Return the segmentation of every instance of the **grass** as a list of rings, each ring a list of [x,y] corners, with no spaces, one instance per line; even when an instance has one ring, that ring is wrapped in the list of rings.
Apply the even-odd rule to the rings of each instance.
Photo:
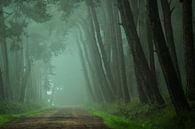
[[[103,118],[103,119],[105,123],[109,128],[116,129],[148,129],[146,128],[145,128],[141,125],[133,121],[129,121],[129,120],[124,118],[112,115],[108,113],[102,112],[93,112],[93,115]]]
[[[28,117],[31,117],[37,115],[41,113],[46,112],[50,110],[50,108],[44,108],[38,104],[22,104],[14,102],[10,102],[2,101],[0,103],[1,107],[0,105],[0,125],[2,125],[17,119]]]
[[[117,106],[116,104],[112,105],[105,105],[101,107],[90,109],[90,112],[94,115],[102,118],[107,126],[113,129],[195,129],[195,115],[194,111],[189,114],[185,114],[184,117],[177,117],[175,112],[172,106],[170,105],[162,108],[156,107],[151,107],[146,105],[134,104],[130,103],[132,104],[122,105],[122,104]]]

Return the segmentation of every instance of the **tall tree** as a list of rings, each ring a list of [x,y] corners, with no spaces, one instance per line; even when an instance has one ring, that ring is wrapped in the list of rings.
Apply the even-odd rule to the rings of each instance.
[[[187,94],[190,100],[195,100],[195,53],[193,33],[193,29],[192,14],[192,0],[183,0],[183,30],[184,30],[183,34],[184,40],[184,45],[185,49],[184,50],[185,54],[185,58],[186,76],[186,80]]]
[[[182,85],[179,79],[176,71],[168,48],[166,44],[166,41],[164,36],[162,27],[160,22],[159,11],[158,7],[157,0],[147,0],[147,5],[149,13],[148,14],[150,19],[150,23],[154,37],[155,41],[155,47],[157,51],[158,57],[163,73],[166,80],[167,85],[172,102],[175,108],[177,113],[180,114],[186,111],[189,111],[189,105],[185,97],[184,92],[182,88]]]
[[[114,82],[113,77],[110,66],[108,60],[105,50],[104,45],[101,34],[101,30],[97,15],[96,13],[95,4],[93,1],[87,1],[87,5],[89,6],[90,11],[93,22],[93,24],[95,32],[97,39],[97,43],[98,43],[97,45],[101,55],[103,67],[104,67],[105,75],[107,76],[105,76],[107,80],[109,85],[108,86],[110,87],[108,87],[110,90],[110,96],[114,97],[113,94],[114,96],[113,86],[115,85]]]
[[[95,97],[92,87],[89,74],[89,71],[87,67],[87,61],[85,60],[86,50],[85,52],[82,48],[82,44],[81,44],[83,40],[82,39],[81,35],[78,35],[77,40],[77,45],[79,52],[79,54],[81,62],[83,69],[84,75],[86,82],[87,88],[89,95],[89,97],[93,98],[91,100],[91,101],[95,100]],[[81,31],[78,32],[81,33]],[[84,45],[84,42],[83,43]]]
[[[1,99],[4,100],[5,99],[4,86],[3,82],[3,78],[1,68],[0,71],[0,101]]]
[[[6,40],[6,31],[5,20],[3,8],[2,4],[0,4],[0,43],[1,47],[3,54],[2,52],[3,58],[3,62],[5,70],[4,74],[5,76],[5,81],[6,89],[7,89],[6,91],[6,97],[12,98],[11,88],[9,84],[10,84],[9,81],[9,67],[8,52]],[[7,92],[8,91],[9,89],[9,92]]]
[[[147,99],[143,99],[143,97],[140,97],[140,99],[146,101],[146,103],[152,104],[156,102],[157,103],[161,105],[162,104],[164,104],[164,101],[160,93],[161,92],[153,92],[156,91],[160,91],[153,88],[159,88],[153,84],[153,78],[150,73],[151,73],[147,60],[141,45],[141,42],[138,35],[134,21],[130,3],[128,0],[118,0],[119,9],[121,14],[122,22],[122,24],[126,33],[127,39],[133,55],[134,65],[137,79],[138,85],[141,84],[138,87],[138,91],[140,92],[140,96],[145,95],[146,98],[147,96]],[[133,42],[132,40],[133,38]]]
[[[174,8],[169,7],[171,6],[171,2],[170,2],[167,0],[161,0],[161,3],[163,14],[164,17],[163,17],[165,34],[167,45],[169,49],[170,54],[174,64],[176,72],[177,72],[179,80],[181,81],[181,77],[179,67],[177,56],[175,44],[174,37],[172,22],[172,14],[174,10]]]

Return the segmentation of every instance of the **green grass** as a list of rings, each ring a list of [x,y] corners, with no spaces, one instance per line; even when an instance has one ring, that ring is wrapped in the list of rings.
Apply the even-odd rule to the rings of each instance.
[[[195,129],[195,113],[193,112],[184,115],[184,117],[177,117],[175,112],[172,106],[162,107],[164,108],[154,107],[150,107],[146,105],[134,104],[130,104],[126,105],[122,105],[118,106],[114,105],[107,106],[109,105],[105,105],[101,108],[97,107],[99,108],[90,109],[90,112],[94,115],[102,118],[107,126],[113,129]]]
[[[42,106],[39,104],[21,104],[16,102],[12,102],[0,101],[0,125],[2,125],[17,119],[26,118],[24,117],[29,117],[40,114],[41,113],[42,113],[46,112],[50,110],[50,108],[46,108]]]
[[[120,117],[112,115],[108,113],[102,112],[93,112],[93,115],[103,118],[104,121],[107,126],[113,129],[150,129],[145,127],[144,128],[141,124],[134,122],[136,121],[130,121],[127,119]]]
[[[48,110],[52,110],[49,108],[41,108],[43,109],[38,109],[31,111],[21,113],[13,114],[8,114],[0,115],[0,125],[2,125],[17,119],[25,118],[34,116],[50,111]]]

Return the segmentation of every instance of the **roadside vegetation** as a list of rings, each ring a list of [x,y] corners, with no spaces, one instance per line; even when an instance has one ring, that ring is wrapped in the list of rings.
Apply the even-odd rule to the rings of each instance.
[[[102,118],[107,126],[113,129],[194,129],[195,127],[195,122],[194,124],[195,118],[195,112],[191,112],[190,114],[186,114],[182,116],[178,117],[176,114],[172,105],[169,105],[165,107],[158,107],[152,106],[142,105],[136,102],[132,103],[126,104],[115,104],[109,105],[95,106],[95,108],[89,110],[94,115]]]
[[[1,102],[0,105],[1,105],[0,108],[0,125],[2,125],[17,119],[21,119],[22,118],[34,116],[39,114],[42,113],[49,111],[51,109],[47,106],[44,106],[40,104],[22,104],[14,102]]]

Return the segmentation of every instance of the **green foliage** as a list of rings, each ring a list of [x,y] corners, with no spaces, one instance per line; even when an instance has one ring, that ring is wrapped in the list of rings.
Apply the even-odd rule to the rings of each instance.
[[[15,119],[15,117],[11,115],[0,115],[0,125],[4,124]]]
[[[38,104],[23,104],[15,102],[13,102],[1,101],[0,104],[1,105],[0,108],[0,114],[13,114],[25,112],[30,110],[42,108],[42,106]]]
[[[24,31],[24,30],[27,26],[28,25],[27,22],[24,21],[20,22],[10,20],[9,22],[9,26],[11,27],[7,28],[7,33],[6,31],[7,35],[7,36],[11,37],[14,36],[12,37],[17,37],[21,36]]]
[[[49,110],[51,109],[47,108],[49,109],[40,108],[42,109],[36,109],[35,111],[35,109],[31,111],[27,111],[23,113],[12,114],[0,115],[0,125],[2,125],[17,119],[29,117],[35,116],[48,111]]]
[[[1,0],[0,5],[0,7],[7,6],[11,3],[11,0]]]
[[[0,104],[1,105],[0,108],[0,125],[4,124],[8,122],[12,121],[16,119],[27,117],[29,117],[40,114],[41,113],[46,112],[51,109],[49,108],[45,108],[39,104],[22,104],[15,102],[11,102],[1,101]]]
[[[84,0],[58,0],[57,4],[58,3],[59,10],[63,12],[62,17],[63,20],[67,20],[69,17],[70,19],[70,17],[73,13],[74,9],[77,7],[77,3],[79,3],[83,1]]]
[[[148,129],[143,127],[141,127],[143,126],[133,121],[128,121],[127,119],[120,117],[115,116],[108,113],[102,112],[94,112],[93,114],[96,116],[98,116],[102,118],[103,118],[104,121],[106,125],[109,125],[107,126],[113,129]]]
[[[51,19],[51,17],[47,12],[47,4],[43,1],[37,0],[35,0],[33,1],[24,2],[23,5],[22,7],[21,5],[21,9],[24,15],[32,19],[36,22],[41,23],[45,22]]]
[[[102,108],[99,107],[92,110],[90,111],[95,115],[101,117],[110,128],[117,129],[194,129],[195,127],[195,123],[194,125],[195,119],[195,115],[193,112],[189,114],[185,114],[184,116],[180,117],[176,116],[176,114],[172,106],[169,106],[161,108],[144,105],[136,104],[137,103],[133,103],[131,104],[126,104],[128,105],[123,104],[119,105],[117,104],[113,104],[109,106],[107,105],[102,106]]]

